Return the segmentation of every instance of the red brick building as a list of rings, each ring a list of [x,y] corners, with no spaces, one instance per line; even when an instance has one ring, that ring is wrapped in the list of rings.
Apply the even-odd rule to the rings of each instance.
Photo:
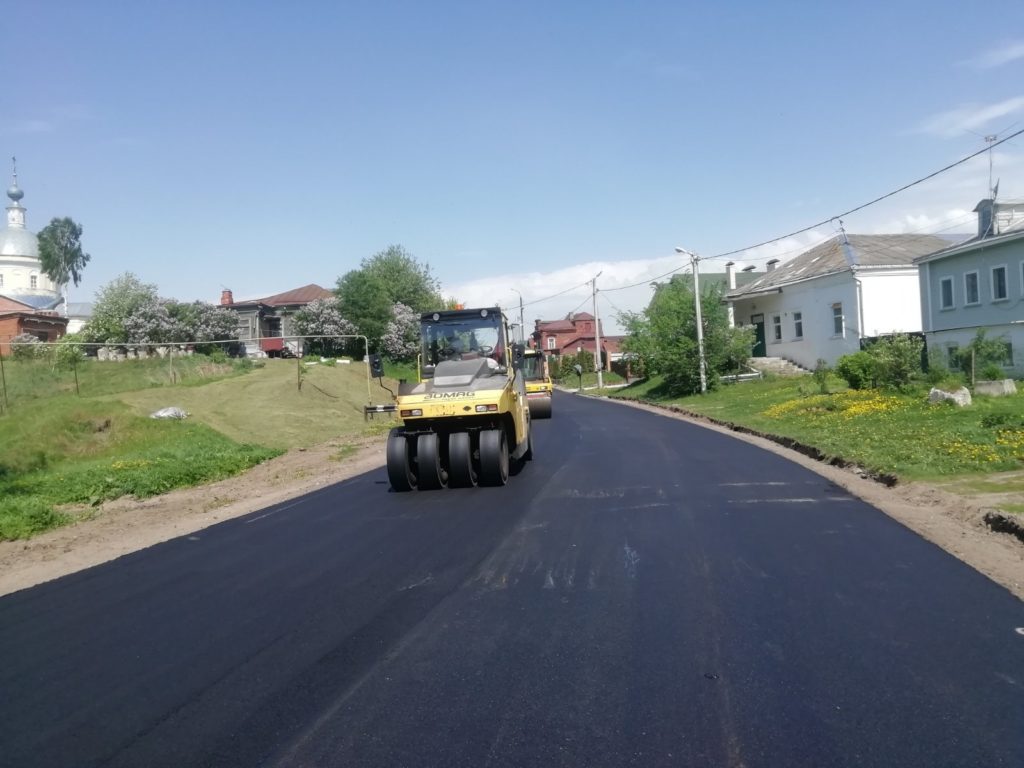
[[[595,352],[595,320],[592,314],[583,312],[568,315],[565,319],[550,321],[536,320],[532,344],[549,355],[574,355],[581,351]],[[605,368],[610,370],[610,362],[621,357],[620,344],[624,336],[605,336],[601,325],[601,346]]]
[[[29,305],[5,296],[0,296],[0,353],[6,356],[11,353],[10,340],[16,336],[26,334],[34,336],[41,341],[48,342],[56,341],[65,334],[69,318],[61,316],[54,311],[38,310]]]

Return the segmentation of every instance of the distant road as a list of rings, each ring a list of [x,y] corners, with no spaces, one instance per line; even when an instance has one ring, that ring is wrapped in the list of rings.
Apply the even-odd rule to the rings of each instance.
[[[381,470],[0,600],[0,767],[171,766],[769,766],[983,766],[1024,766],[1024,634],[1024,602],[814,473],[728,435],[621,406],[556,392],[554,419],[536,423],[535,461],[503,488],[394,495]]]

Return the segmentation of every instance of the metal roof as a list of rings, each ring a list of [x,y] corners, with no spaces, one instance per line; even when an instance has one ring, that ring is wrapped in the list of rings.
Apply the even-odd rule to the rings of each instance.
[[[839,235],[810,249],[752,282],[728,292],[726,297],[730,299],[767,292],[789,284],[840,272],[863,268],[902,267],[913,266],[914,260],[950,246],[952,239],[935,235],[913,234],[884,234],[880,235]]]

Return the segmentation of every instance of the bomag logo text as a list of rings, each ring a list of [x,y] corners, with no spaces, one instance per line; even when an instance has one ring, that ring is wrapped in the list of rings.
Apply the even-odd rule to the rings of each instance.
[[[454,392],[452,393],[434,393],[425,395],[425,399],[449,399],[468,398],[475,397],[475,393],[471,392]]]

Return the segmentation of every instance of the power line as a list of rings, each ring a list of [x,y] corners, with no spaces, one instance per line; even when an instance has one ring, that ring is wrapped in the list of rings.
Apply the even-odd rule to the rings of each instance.
[[[700,258],[704,261],[724,258],[735,255],[805,233],[839,219],[860,211],[920,184],[965,163],[974,158],[985,153],[998,146],[1024,134],[1024,128],[1013,133],[936,171],[862,204],[815,223],[776,237],[752,245]],[[627,285],[605,291],[623,290],[659,280],[683,270],[688,265],[682,265],[663,274]]]
[[[566,289],[546,297],[523,303],[522,306],[524,307],[548,301],[552,299],[586,286],[590,284],[590,279],[580,284]]]

